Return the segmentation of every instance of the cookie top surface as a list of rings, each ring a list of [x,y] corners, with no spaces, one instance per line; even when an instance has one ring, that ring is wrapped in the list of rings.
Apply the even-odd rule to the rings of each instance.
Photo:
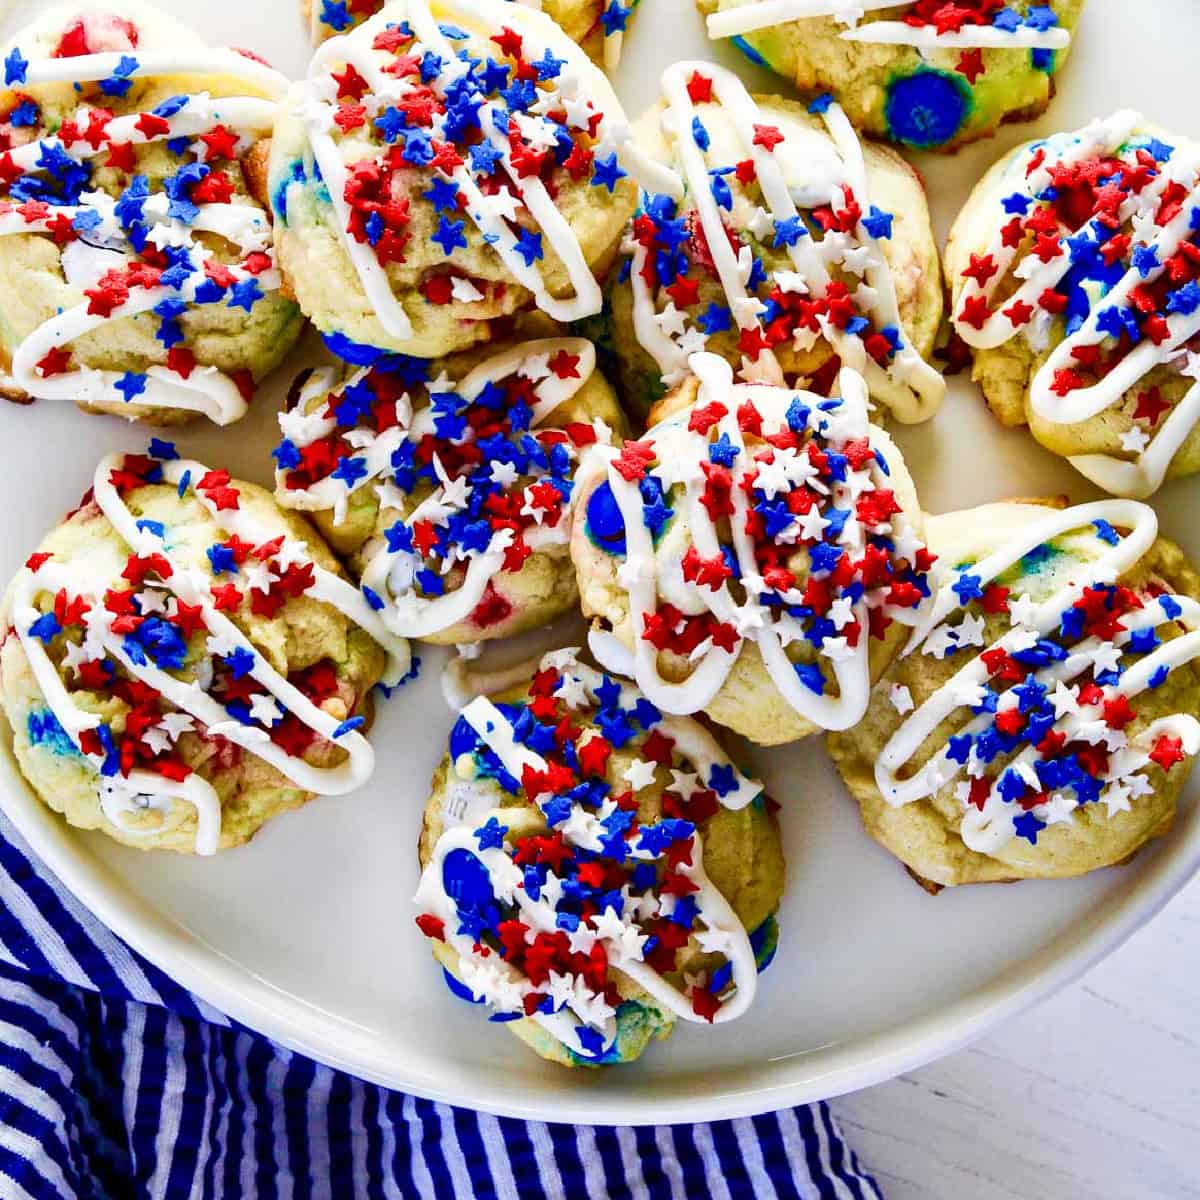
[[[690,360],[701,381],[692,403],[620,450],[596,455],[599,469],[582,484],[588,502],[578,510],[573,547],[585,605],[616,628],[615,634],[593,631],[591,649],[610,668],[634,677],[649,698],[669,712],[694,713],[706,708],[724,685],[745,647],[754,645],[767,675],[753,703],[770,705],[776,696],[818,729],[847,728],[865,711],[870,685],[870,644],[885,637],[891,624],[915,625],[929,599],[931,559],[920,537],[922,515],[902,459],[883,431],[869,424],[864,382],[852,372],[843,372],[840,397],[832,398],[762,385],[733,385],[729,365],[710,354]],[[619,601],[605,613],[591,600],[590,575],[614,572]],[[681,661],[683,677],[661,674],[662,654]]]
[[[1036,4],[1022,11],[999,0],[922,0],[898,4],[891,0],[786,0],[753,0],[730,7],[722,7],[706,19],[709,35],[715,38],[735,37],[791,21],[832,18],[842,27],[840,36],[847,42],[869,45],[910,46],[928,50],[1001,48],[1051,51],[1065,49],[1070,43],[1070,31],[1061,27],[1051,4]]]
[[[118,454],[100,461],[90,501],[47,538],[10,585],[4,606],[52,724],[92,768],[105,815],[118,826],[124,813],[185,800],[197,809],[196,852],[212,853],[221,840],[220,747],[226,743],[260,759],[294,784],[311,793],[340,794],[361,785],[371,774],[374,755],[359,729],[365,718],[347,715],[380,677],[395,684],[408,668],[407,645],[386,630],[309,527],[279,510],[265,491],[177,456],[168,442],[151,445],[159,457]],[[357,655],[347,645],[357,628],[389,655],[386,668],[378,648]],[[345,681],[352,692],[332,706]]]
[[[282,253],[303,307],[338,350],[347,342],[433,357],[479,341],[489,319],[535,305],[554,320],[567,321],[599,312],[602,295],[593,271],[606,265],[635,201],[635,188],[619,161],[626,121],[609,81],[546,15],[502,0],[403,0],[347,35],[322,44],[278,125],[273,153],[273,202],[283,230]]]
[[[619,0],[514,0],[528,7],[543,11],[559,25],[572,41],[585,48],[590,56],[607,71],[614,71],[619,64],[625,32],[631,15],[639,0],[623,3]],[[309,22],[314,42],[318,43],[330,37],[346,33],[384,8],[385,0],[301,0],[301,7]]]
[[[954,299],[954,324],[959,335],[975,350],[992,351],[1022,343],[1033,356],[1028,404],[1035,417],[1058,426],[1089,421],[1137,397],[1132,424],[1114,453],[1072,456],[1073,465],[1108,492],[1144,498],[1161,486],[1174,456],[1200,422],[1200,358],[1187,348],[1200,326],[1200,144],[1164,133],[1133,112],[1123,111],[1076,132],[1059,134],[1017,149],[992,169],[958,218],[945,259]]]
[[[743,919],[757,926],[774,912],[782,882],[782,862],[773,823],[763,809],[762,786],[742,774],[700,724],[665,716],[635,690],[578,663],[570,650],[547,656],[526,695],[518,689],[495,702],[481,697],[467,705],[451,737],[448,784],[427,814],[422,850],[424,871],[416,899],[422,931],[459,952],[458,977],[499,1011],[533,1017],[581,1059],[603,1058],[616,1037],[616,976],[624,976],[674,1018],[713,1022],[732,1020],[752,1003],[756,987],[755,954]],[[490,780],[488,794],[508,793],[509,801],[481,812],[477,788]],[[733,817],[754,812],[753,830]]]
[[[667,387],[681,380],[688,355],[706,347],[724,354],[738,368],[740,380],[780,384],[826,365],[807,356],[821,342],[866,377],[872,393],[906,423],[932,417],[945,391],[944,379],[921,356],[931,350],[941,305],[937,260],[921,185],[903,161],[880,147],[865,149],[839,107],[826,97],[808,107],[776,97],[752,97],[735,74],[711,63],[687,62],[668,66],[662,81],[664,101],[637,124],[638,141],[661,166],[632,228],[629,274],[637,339],[659,366]],[[914,345],[901,311],[893,260],[915,287],[903,296],[908,317],[919,317],[921,345]],[[872,202],[876,190],[886,192],[896,212]]]
[[[750,59],[792,79],[803,94],[831,89],[858,127],[916,149],[946,151],[993,132],[1004,121],[1034,117],[1050,102],[1055,77],[1071,52],[1073,31],[1081,17],[1085,0],[1012,0],[918,0],[914,3],[845,3],[840,0],[751,0],[696,0],[712,37],[728,39]]]
[[[970,854],[1000,861],[1009,875],[1068,874],[1117,861],[1133,851],[1170,813],[1187,769],[1178,765],[1200,750],[1195,658],[1200,654],[1200,581],[1177,548],[1158,538],[1154,510],[1136,502],[1111,500],[1059,510],[1014,502],[928,519],[929,537],[945,563],[936,602],[902,658],[879,686],[863,728],[836,739],[835,758],[874,756],[874,794],[902,818],[909,806],[938,814]]]
[[[279,297],[268,213],[255,195],[252,150],[270,131],[287,80],[264,64],[234,50],[207,48],[195,35],[145,5],[119,3],[74,5],[52,11],[21,33],[3,52],[5,89],[0,105],[8,114],[0,128],[0,270],[5,280],[3,349],[11,385],[32,396],[67,399],[130,416],[204,414],[221,424],[244,415],[257,378],[275,365],[300,330],[293,306]]]
[[[527,341],[434,364],[401,359],[358,371],[349,381],[331,389],[328,373],[318,373],[305,385],[295,410],[279,415],[285,439],[275,451],[277,496],[286,507],[319,513],[338,549],[353,554],[365,594],[390,629],[402,636],[428,638],[473,619],[482,634],[488,607],[494,623],[503,620],[505,603],[492,586],[499,575],[518,573],[533,553],[566,554],[578,456],[589,446],[612,443],[623,427],[620,411],[596,369],[594,347],[585,339],[561,337]]]

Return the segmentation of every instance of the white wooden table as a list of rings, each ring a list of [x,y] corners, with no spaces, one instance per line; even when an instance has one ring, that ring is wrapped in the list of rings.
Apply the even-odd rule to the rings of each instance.
[[[1117,953],[1072,987],[970,1048],[883,1085],[840,1099],[832,1104],[862,1161],[874,1172],[888,1200],[1180,1200],[1200,1196],[1200,878]]]

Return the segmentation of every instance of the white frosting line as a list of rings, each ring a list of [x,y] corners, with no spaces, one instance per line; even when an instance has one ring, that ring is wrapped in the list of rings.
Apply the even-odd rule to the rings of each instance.
[[[840,37],[846,41],[916,47],[924,49],[1027,49],[1060,50],[1070,46],[1071,36],[1068,30],[1056,27],[1045,31],[1024,27],[1009,31],[991,26],[967,25],[962,30],[939,33],[934,26],[914,27],[898,21],[877,21],[841,33]]]
[[[1071,43],[1069,30],[1055,27],[1042,32],[1024,25],[1010,31],[990,25],[965,25],[962,30],[939,33],[934,25],[911,26],[902,21],[884,20],[858,25],[865,13],[897,7],[893,0],[760,0],[710,14],[707,19],[708,35],[715,39],[734,37],[791,22],[832,16],[850,27],[839,34],[844,40],[932,48],[1063,49]]]
[[[58,59],[41,58],[31,61],[26,73],[26,85],[67,82],[74,83],[94,82],[112,77],[122,62],[133,58],[137,65],[122,77],[131,78],[190,75],[231,76],[244,79],[258,86],[271,98],[280,100],[287,91],[288,83],[285,76],[268,65],[229,48],[206,48],[180,51],[136,51],[108,52]]]

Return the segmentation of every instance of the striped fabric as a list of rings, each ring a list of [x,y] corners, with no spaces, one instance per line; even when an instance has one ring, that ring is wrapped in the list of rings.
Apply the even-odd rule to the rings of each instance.
[[[721,1200],[878,1200],[879,1192],[842,1139],[826,1104],[802,1107],[755,1118],[702,1125],[649,1128],[571,1127],[495,1118],[386,1091],[292,1053],[235,1024],[175,984],[104,929],[38,862],[7,819],[0,813],[0,1196],[5,1200],[208,1200],[381,1200],[395,1197],[668,1200],[710,1196]]]

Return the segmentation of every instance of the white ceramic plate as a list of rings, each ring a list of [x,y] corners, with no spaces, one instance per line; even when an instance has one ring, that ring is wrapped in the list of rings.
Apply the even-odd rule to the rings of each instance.
[[[635,1067],[567,1072],[542,1062],[447,991],[412,920],[418,822],[430,776],[452,722],[439,691],[440,652],[424,652],[424,675],[381,708],[374,735],[380,759],[373,786],[349,798],[320,800],[271,824],[248,847],[208,860],[146,854],[70,830],[30,795],[5,754],[0,756],[0,801],[43,859],[100,918],[178,981],[242,1022],[333,1066],[420,1095],[519,1116],[597,1123],[675,1122],[749,1114],[869,1085],[960,1046],[1080,974],[1151,917],[1200,865],[1200,816],[1193,787],[1174,832],[1128,865],[1076,881],[965,889],[931,898],[861,832],[858,817],[817,742],[755,756],[782,811],[790,882],[781,915],[782,945],[751,1012],[731,1027],[683,1026]],[[1200,6],[1192,0],[1142,0],[1093,0],[1049,115],[949,160],[921,159],[942,237],[975,178],[1002,151],[1033,134],[1076,125],[1120,105],[1139,107],[1174,131],[1200,136],[1189,71],[1191,49],[1200,42]],[[7,577],[88,484],[98,454],[145,444],[143,431],[48,402],[0,409],[6,461],[0,488],[0,573]],[[1068,492],[1079,501],[1095,491],[1023,433],[1001,431],[970,384],[954,379],[945,407],[932,424],[899,433],[927,508],[937,512],[1010,496]],[[644,0],[618,78],[618,90],[632,115],[656,98],[659,71],[674,57],[718,58],[739,66],[753,87],[785,88],[707,41],[689,0]],[[295,76],[304,67],[306,48],[292,0],[174,0],[166,5],[215,41],[250,46]],[[236,429],[187,431],[177,439],[186,453],[250,479],[268,480],[275,411],[292,372],[285,370]],[[1199,481],[1167,487],[1155,501],[1164,528],[1200,560]]]

